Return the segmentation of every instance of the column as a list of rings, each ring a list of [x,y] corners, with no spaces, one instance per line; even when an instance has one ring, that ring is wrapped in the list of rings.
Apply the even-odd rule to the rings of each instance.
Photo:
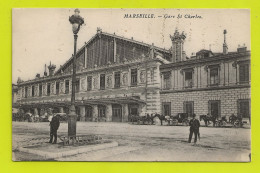
[[[85,106],[79,106],[80,108],[80,121],[85,121]]]
[[[106,121],[111,122],[112,120],[112,106],[113,105],[109,104],[107,105],[106,106]]]
[[[98,106],[97,105],[93,105],[93,117],[92,121],[96,121],[98,117]]]
[[[38,115],[38,109],[36,108],[34,108],[34,115]]]
[[[145,116],[146,111],[146,107],[145,104],[139,104],[139,110],[138,108],[139,114],[139,116]]]
[[[64,111],[63,107],[59,107],[59,111],[60,113],[64,113]]]
[[[127,122],[128,121],[128,117],[129,113],[128,104],[123,104],[122,107],[123,108],[122,113],[122,122]]]

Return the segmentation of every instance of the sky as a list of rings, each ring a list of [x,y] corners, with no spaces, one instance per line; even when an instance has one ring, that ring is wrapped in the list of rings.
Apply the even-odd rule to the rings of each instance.
[[[105,32],[129,38],[133,37],[134,40],[140,41],[167,49],[170,49],[172,43],[170,37],[174,32],[176,28],[181,32],[184,31],[186,38],[184,44],[184,50],[188,57],[202,49],[210,49],[214,52],[222,52],[222,47],[224,38],[222,30],[226,29],[227,33],[226,37],[229,51],[236,51],[237,47],[245,44],[250,51],[250,10],[246,9],[80,9],[80,14],[84,19],[85,23],[81,28],[78,34],[78,49],[84,45],[90,38],[96,34],[97,27],[99,27]],[[72,27],[69,21],[69,17],[74,13],[74,9],[50,9],[25,8],[21,9],[13,9],[12,14],[12,83],[17,83],[18,76],[23,80],[34,79],[37,73],[43,74],[45,64],[49,65],[51,63],[56,65],[56,70],[68,60],[73,53],[73,38]],[[126,14],[153,14],[155,18],[124,18]],[[199,18],[188,18],[189,14],[191,16],[202,16]]]

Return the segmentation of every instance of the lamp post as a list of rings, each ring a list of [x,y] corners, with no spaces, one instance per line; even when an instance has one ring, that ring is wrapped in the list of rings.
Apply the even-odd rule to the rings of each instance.
[[[77,40],[78,36],[77,34],[80,29],[81,25],[84,24],[84,19],[78,14],[80,13],[79,9],[76,9],[74,10],[75,14],[69,17],[69,20],[72,25],[72,29],[74,36],[74,48],[73,61],[73,65],[72,84],[72,89],[71,100],[71,104],[68,117],[68,133],[69,143],[72,141],[73,144],[76,138],[76,125],[77,117],[75,109],[75,95],[76,77],[76,58]]]

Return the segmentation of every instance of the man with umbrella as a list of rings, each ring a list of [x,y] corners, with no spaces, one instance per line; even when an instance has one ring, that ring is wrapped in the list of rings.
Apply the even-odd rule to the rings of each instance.
[[[197,141],[197,137],[201,138],[200,137],[199,129],[200,125],[200,124],[199,120],[195,118],[196,116],[196,114],[193,114],[193,118],[191,119],[189,123],[190,129],[189,139],[188,142],[191,143],[192,137],[194,132],[195,137],[194,139],[194,143],[198,142]]]

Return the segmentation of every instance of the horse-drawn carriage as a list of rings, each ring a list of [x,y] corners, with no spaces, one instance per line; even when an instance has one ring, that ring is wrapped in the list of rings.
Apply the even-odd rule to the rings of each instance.
[[[229,126],[232,127],[230,126],[237,127],[244,127],[242,126],[248,122],[246,121],[244,121],[242,117],[243,116],[235,116],[233,113],[228,119],[229,120],[227,120],[226,116],[219,118],[217,117],[219,116],[205,115],[201,115],[200,117],[200,121],[202,121],[202,119],[205,123],[206,128],[210,123],[211,122],[213,123],[213,127],[225,127]]]
[[[233,114],[229,117],[229,123],[230,123],[235,127],[242,127],[246,124],[250,124],[250,117],[248,118],[241,118],[244,116],[240,115],[236,116]]]
[[[178,113],[178,114],[174,116],[170,116],[169,118],[166,118],[168,122],[168,125],[176,125],[181,124],[186,126],[190,125],[189,124],[188,114],[186,113]]]
[[[145,116],[133,115],[129,115],[129,120],[127,120],[133,124],[135,124],[135,123],[139,125],[139,124],[146,125],[144,124],[153,125],[154,123],[154,121],[153,120],[155,116],[147,114]]]

